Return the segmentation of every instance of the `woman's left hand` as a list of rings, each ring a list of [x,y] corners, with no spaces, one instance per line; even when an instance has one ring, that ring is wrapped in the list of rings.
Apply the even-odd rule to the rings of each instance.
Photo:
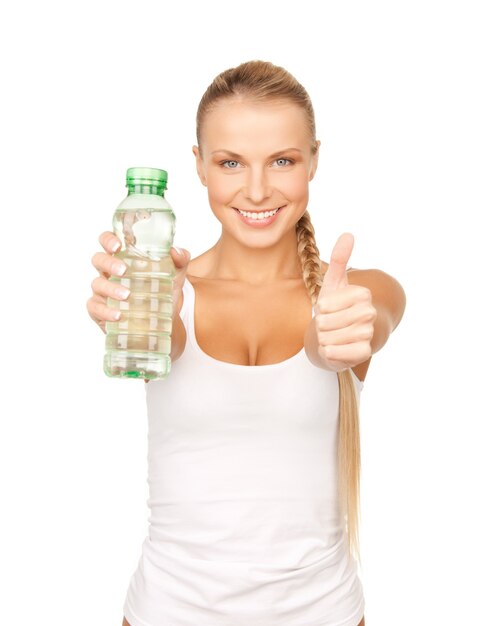
[[[314,307],[316,331],[318,340],[318,353],[324,369],[340,371],[353,367],[367,360],[372,355],[371,344],[377,312],[373,305],[371,292],[367,287],[349,284],[346,269],[354,244],[354,236],[350,233],[343,233],[337,241],[332,252],[329,266],[324,278],[317,302]]]

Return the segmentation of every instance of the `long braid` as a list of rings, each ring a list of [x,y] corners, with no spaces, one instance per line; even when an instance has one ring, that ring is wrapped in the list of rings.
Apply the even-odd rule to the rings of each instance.
[[[296,230],[298,246],[298,252],[301,262],[304,281],[310,295],[313,305],[316,303],[319,295],[320,288],[323,282],[322,263],[316,243],[315,238],[315,231],[308,211],[306,211],[296,225]]]
[[[358,529],[358,518],[360,510],[360,450],[359,413],[355,385],[350,370],[348,369],[337,373],[340,392],[339,415],[338,465],[339,469],[339,498],[341,514],[346,517],[349,541],[349,555],[354,553],[360,564],[360,555]],[[311,298],[312,304],[316,304],[324,276],[319,252],[315,239],[315,231],[307,210],[296,225],[296,230],[298,246],[298,253],[301,263],[304,282]]]

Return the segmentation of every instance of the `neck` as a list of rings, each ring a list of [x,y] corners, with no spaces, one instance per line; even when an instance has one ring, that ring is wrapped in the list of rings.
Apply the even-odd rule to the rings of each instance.
[[[270,245],[259,247],[248,246],[232,237],[224,230],[220,238],[210,251],[210,271],[207,276],[213,279],[232,280],[252,285],[259,285],[273,283],[281,280],[302,279],[301,263],[298,255],[296,234],[293,229],[280,240]]]

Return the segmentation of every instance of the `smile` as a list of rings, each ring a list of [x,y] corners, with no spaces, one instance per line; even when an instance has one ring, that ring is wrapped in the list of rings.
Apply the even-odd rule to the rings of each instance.
[[[257,212],[248,212],[237,209],[243,216],[254,219],[263,219],[267,217],[271,217],[280,209],[278,208],[269,211]]]
[[[283,207],[284,206],[274,209],[265,211],[257,212],[251,212],[243,211],[234,207],[233,207],[243,222],[255,226],[264,226],[268,225],[274,221],[276,217]]]

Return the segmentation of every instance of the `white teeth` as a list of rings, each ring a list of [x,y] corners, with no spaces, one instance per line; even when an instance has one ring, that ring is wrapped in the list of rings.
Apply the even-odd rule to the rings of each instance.
[[[258,213],[251,213],[239,210],[238,208],[238,211],[244,216],[251,219],[255,219],[260,220],[269,217],[273,216],[279,209],[279,208],[276,209],[271,211]]]

